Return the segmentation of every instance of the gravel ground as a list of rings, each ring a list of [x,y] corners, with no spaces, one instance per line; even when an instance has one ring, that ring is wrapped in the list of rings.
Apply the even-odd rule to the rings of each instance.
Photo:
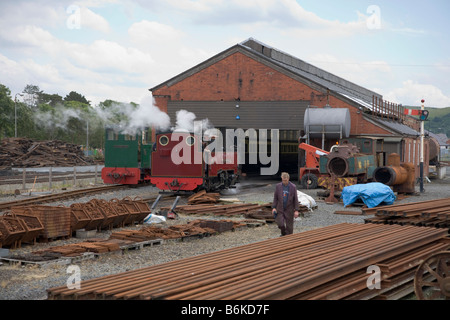
[[[167,262],[188,257],[269,239],[279,237],[279,230],[275,224],[270,223],[259,227],[226,232],[209,237],[184,242],[172,241],[167,241],[161,244],[136,250],[105,254],[93,260],[88,260],[77,262],[81,272],[81,279],[85,280]],[[40,267],[29,265],[20,266],[3,263],[0,267],[0,300],[42,300],[47,298],[46,289],[58,286],[66,285],[67,280],[70,275],[67,271],[67,266],[56,266]],[[317,190],[299,190],[316,198],[317,208],[307,213],[295,222],[294,231],[296,233],[341,223],[364,223],[364,219],[371,216],[353,215],[343,215],[333,214],[338,210],[349,210],[361,212],[361,207],[356,206],[344,208],[342,202],[330,205],[323,202],[317,196]],[[242,181],[237,189],[226,193],[224,197],[237,198],[243,202],[262,203],[272,202],[273,197],[274,185],[279,181],[255,178]],[[395,204],[420,201],[450,197],[450,176],[443,180],[434,180],[430,183],[425,184],[425,192],[409,196],[402,200],[398,200]],[[140,196],[144,198],[156,195],[158,190],[152,187],[144,187],[99,195],[95,197],[107,199]],[[9,250],[12,255],[23,254],[53,246],[84,241],[83,239],[72,238],[67,240],[60,240],[48,243],[38,243],[34,245],[23,245],[20,249]],[[167,225],[176,224],[183,224],[198,218],[215,219],[228,219],[227,217],[207,216],[190,216],[180,215],[178,219],[168,220]],[[68,201],[59,203],[67,206],[74,202],[85,202],[91,198],[82,198],[75,201]],[[103,231],[97,233],[96,237],[108,238],[112,231]],[[3,196],[0,201],[10,201],[9,197]],[[185,196],[179,204],[187,202]],[[242,217],[236,217],[232,219],[242,219]],[[415,189],[419,191],[418,184]]]

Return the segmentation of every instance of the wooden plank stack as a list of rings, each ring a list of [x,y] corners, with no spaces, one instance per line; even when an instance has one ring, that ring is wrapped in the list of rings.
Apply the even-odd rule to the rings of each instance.
[[[4,138],[0,144],[0,169],[7,169],[13,167],[40,167],[63,166],[89,165],[93,164],[93,160],[85,157],[79,145],[67,143],[57,140],[37,141],[25,138]]]

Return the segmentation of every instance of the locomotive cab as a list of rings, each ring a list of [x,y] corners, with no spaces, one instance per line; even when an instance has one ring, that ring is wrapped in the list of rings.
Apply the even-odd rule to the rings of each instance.
[[[149,133],[147,129],[140,132],[132,134],[125,133],[116,128],[111,127],[105,129],[105,165],[102,171],[102,178],[105,184],[136,184],[150,180],[151,168],[151,160],[152,144],[148,142]]]
[[[217,190],[227,188],[234,186],[238,179],[239,174],[236,152],[229,152],[217,151],[213,149],[209,152],[208,145],[199,136],[186,132],[169,132],[157,134],[155,145],[152,155],[152,168],[151,183],[162,190],[175,192],[182,191],[196,191],[202,189],[209,191]]]

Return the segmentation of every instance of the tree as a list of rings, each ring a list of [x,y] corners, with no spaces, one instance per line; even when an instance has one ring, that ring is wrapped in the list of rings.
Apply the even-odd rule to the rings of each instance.
[[[90,105],[90,101],[89,101],[82,95],[74,91],[71,91],[64,99],[64,101],[77,101],[85,104]]]
[[[24,100],[28,107],[37,107],[38,103],[38,99],[42,92],[37,85],[27,84],[29,85],[26,85],[23,91],[24,95]]]
[[[14,137],[14,112],[16,106],[17,114],[17,126],[18,136],[41,140],[51,140],[56,139],[81,145],[88,143],[90,148],[100,148],[104,147],[105,124],[115,124],[126,123],[130,112],[139,106],[135,103],[123,103],[107,99],[94,108],[84,96],[72,90],[64,98],[58,94],[47,93],[40,90],[38,86],[30,84],[23,90],[25,102],[19,101],[15,104],[9,88],[0,83],[0,138]]]
[[[10,89],[2,84],[0,84],[0,138],[14,136],[14,102],[11,97],[11,93]]]
[[[42,92],[39,96],[38,101],[38,105],[43,104],[48,104],[54,107],[58,104],[62,104],[63,102],[63,97],[57,94],[50,94],[44,93]]]

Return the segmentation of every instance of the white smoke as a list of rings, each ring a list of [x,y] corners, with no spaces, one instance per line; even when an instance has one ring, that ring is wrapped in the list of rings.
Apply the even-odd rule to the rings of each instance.
[[[127,128],[130,132],[135,132],[142,129],[146,127],[153,127],[158,130],[165,130],[169,129],[170,125],[170,117],[166,113],[162,111],[155,105],[152,97],[145,97],[141,102],[137,108],[132,111],[129,115],[129,122]]]
[[[74,118],[77,119],[82,119],[82,113],[80,110],[72,109],[68,108],[61,104],[58,104],[53,111],[38,111],[34,112],[34,122],[37,124],[46,128],[54,129],[57,128],[67,128],[67,125],[70,119]]]
[[[172,131],[181,132],[194,132],[194,122],[196,122],[201,121],[202,131],[205,131],[214,128],[214,127],[211,122],[207,119],[200,120],[196,120],[196,115],[193,113],[186,110],[180,110],[176,112],[176,123],[174,127],[172,127]]]
[[[110,106],[103,110],[99,108],[95,108],[97,115],[108,125],[113,124],[117,125],[122,133],[130,134],[134,134],[147,127],[152,127],[158,130],[168,130],[170,127],[170,119],[168,115],[157,107],[154,102],[153,97],[145,97],[138,106],[126,103],[119,103],[115,102]],[[126,117],[117,124],[117,115],[122,115],[122,118]]]

